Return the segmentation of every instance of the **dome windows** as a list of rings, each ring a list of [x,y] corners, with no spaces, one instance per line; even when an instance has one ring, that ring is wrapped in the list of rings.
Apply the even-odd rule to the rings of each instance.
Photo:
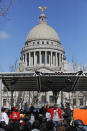
[[[39,46],[39,41],[37,43]]]
[[[35,42],[33,42],[33,45],[35,45]]]
[[[53,42],[50,43],[53,45]]]
[[[42,44],[44,44],[44,41],[42,41]]]

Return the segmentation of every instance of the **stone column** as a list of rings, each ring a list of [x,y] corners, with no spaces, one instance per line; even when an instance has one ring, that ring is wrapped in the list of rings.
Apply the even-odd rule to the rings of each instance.
[[[36,54],[35,53],[37,52],[34,52],[34,66],[36,66]]]
[[[1,117],[1,113],[2,103],[2,78],[0,78],[0,115]]]
[[[59,52],[59,67],[61,67],[61,54]]]
[[[30,59],[31,55],[30,57],[31,53],[30,51],[29,53],[29,66],[31,66],[30,62],[31,63]]]
[[[62,58],[60,53],[60,66],[62,69]]]
[[[26,54],[23,54],[23,62],[25,62],[24,59],[24,55]]]
[[[51,53],[51,67],[52,65],[52,51]]]
[[[56,67],[58,66],[58,62],[57,55],[57,51],[56,53]]]
[[[41,51],[39,52],[40,58],[39,56],[40,60],[40,64],[41,66],[42,59],[41,55]]]
[[[45,65],[47,65],[47,51],[45,51]]]
[[[25,63],[27,66],[27,56],[25,52]]]

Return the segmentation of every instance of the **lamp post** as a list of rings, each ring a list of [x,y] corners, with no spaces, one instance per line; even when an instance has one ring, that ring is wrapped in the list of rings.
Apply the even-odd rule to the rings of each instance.
[[[63,91],[61,91],[61,102],[63,105]]]
[[[14,105],[14,100],[13,95],[14,91],[12,89],[11,92],[11,109]]]
[[[57,97],[58,93],[57,91],[53,91],[54,101],[56,105],[57,103],[58,95]]]

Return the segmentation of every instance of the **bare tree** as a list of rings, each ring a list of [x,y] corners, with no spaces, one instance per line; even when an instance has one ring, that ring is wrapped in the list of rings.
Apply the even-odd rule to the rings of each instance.
[[[74,72],[78,71],[78,65],[74,60],[72,57],[72,68]]]
[[[9,66],[9,71],[12,72],[16,72],[18,67],[18,60],[17,57],[13,64]]]
[[[0,16],[5,16],[8,12],[13,2],[13,0],[7,0],[3,1],[5,0],[0,0]],[[6,2],[5,3],[5,1],[6,1]]]

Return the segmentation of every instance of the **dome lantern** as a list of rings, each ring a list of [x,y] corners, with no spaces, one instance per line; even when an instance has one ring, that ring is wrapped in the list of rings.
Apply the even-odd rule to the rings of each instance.
[[[47,25],[46,17],[44,13],[42,13],[39,18],[39,24],[46,23]]]

